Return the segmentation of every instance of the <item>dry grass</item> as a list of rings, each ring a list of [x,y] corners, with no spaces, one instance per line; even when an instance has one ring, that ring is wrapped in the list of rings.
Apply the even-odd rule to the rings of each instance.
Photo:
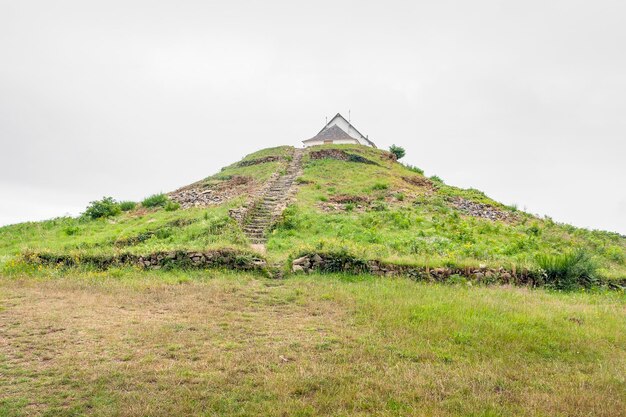
[[[624,415],[626,396],[625,300],[615,295],[561,295],[515,289],[457,288],[369,278],[352,282],[344,277],[314,277],[274,281],[247,275],[200,273],[191,280],[168,279],[165,273],[149,277],[114,278],[0,279],[0,416],[36,415],[153,416],[193,415],[216,416],[273,416],[518,415],[609,416]],[[525,325],[511,332],[503,330],[514,316]],[[531,339],[554,334],[552,342]]]

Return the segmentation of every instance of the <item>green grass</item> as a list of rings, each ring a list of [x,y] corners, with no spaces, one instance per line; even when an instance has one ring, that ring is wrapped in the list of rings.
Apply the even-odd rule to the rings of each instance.
[[[283,161],[278,161],[263,163],[255,165],[239,167],[237,163],[223,168],[218,174],[208,177],[205,181],[209,183],[217,179],[228,178],[236,175],[241,176],[249,176],[260,182],[265,182],[275,173],[283,169],[294,148],[286,145],[278,147],[269,148],[258,151],[248,155],[242,159],[242,162],[252,160],[273,156],[283,158]]]
[[[139,272],[129,269],[60,276],[0,278],[0,326],[4,348],[0,357],[0,415],[87,415],[354,416],[617,416],[626,408],[626,317],[626,297],[619,292],[567,293],[499,287],[467,287],[463,285],[433,285],[371,276],[313,275],[275,281],[253,275],[203,271]]]
[[[247,247],[247,240],[238,226],[228,215],[228,206],[220,206],[215,208],[168,211],[162,209],[150,211],[128,212],[109,219],[88,220],[64,217],[42,222],[29,222],[0,228],[0,253],[7,257],[13,256],[29,251],[43,251],[59,253],[111,254],[122,252],[141,254],[167,250],[180,249],[199,250],[214,247]]]
[[[281,263],[303,251],[346,251],[358,257],[419,266],[479,266],[539,269],[541,257],[555,257],[570,251],[584,251],[597,268],[596,275],[603,279],[626,279],[626,239],[615,233],[588,230],[556,223],[549,219],[538,218],[495,201],[477,189],[462,189],[427,179],[415,168],[392,161],[386,152],[362,146],[343,145],[325,147],[343,150],[375,163],[369,164],[328,159],[311,160],[307,151],[303,158],[303,172],[296,182],[298,186],[296,200],[270,234],[267,246],[267,258]],[[161,208],[129,210],[106,220],[60,219],[37,223],[28,223],[0,228],[0,263],[21,252],[44,250],[65,252],[116,253],[122,250],[136,253],[172,249],[195,250],[223,246],[244,247],[249,244],[239,226],[228,218],[228,210],[244,203],[244,195],[216,208],[166,211]],[[208,184],[219,184],[235,176],[248,176],[254,180],[253,186],[260,187],[273,175],[284,171],[293,147],[278,147],[263,150],[246,156],[243,160],[255,160],[274,155],[281,160],[242,167],[235,163],[203,181]],[[509,221],[497,221],[467,216],[449,202],[458,198],[489,206],[509,216]],[[171,221],[190,220],[190,224],[172,226]],[[146,200],[167,201],[157,195]],[[132,245],[120,244],[135,241]]]
[[[296,203],[285,212],[283,221],[269,237],[268,251],[279,259],[296,252],[315,250],[345,250],[367,259],[378,259],[405,264],[437,266],[448,265],[474,265],[485,264],[496,267],[537,268],[537,256],[554,256],[575,248],[584,249],[599,266],[598,275],[610,278],[626,278],[626,239],[614,233],[581,229],[534,217],[494,201],[478,190],[462,189],[438,183],[433,189],[409,184],[403,177],[424,177],[401,164],[391,162],[378,151],[370,148],[347,146],[336,146],[375,161],[379,165],[367,165],[327,159],[306,162]],[[488,204],[501,211],[515,213],[517,220],[509,222],[497,221],[467,216],[448,204],[445,199],[459,197],[478,203]],[[327,213],[321,210],[318,205],[337,196],[354,196],[368,198],[371,202],[368,210],[354,210],[354,204],[346,203],[343,211]]]
[[[81,264],[78,268],[48,267],[20,262],[20,256],[32,252],[80,255],[144,254],[169,250],[201,250],[227,247],[250,250],[249,241],[227,211],[242,206],[246,197],[238,197],[216,207],[187,209],[131,207],[108,218],[63,218],[0,227],[0,416],[151,415],[253,416],[617,416],[626,408],[626,292],[580,289],[580,278],[624,279],[626,275],[626,239],[614,233],[587,230],[539,218],[501,204],[475,189],[464,190],[426,179],[419,170],[391,161],[385,152],[365,147],[333,146],[369,160],[376,164],[305,158],[296,198],[269,236],[266,255],[270,262],[284,262],[305,251],[339,252],[351,256],[417,266],[478,266],[543,269],[547,283],[558,289],[578,289],[568,292],[500,286],[473,285],[457,275],[437,285],[396,278],[333,274],[287,275],[281,280],[219,270],[150,271],[118,266],[104,271]],[[282,160],[241,167],[235,164],[202,181],[217,185],[239,174],[252,177],[257,187],[286,168],[291,147],[278,147],[250,154],[246,160],[278,155]],[[509,221],[494,221],[466,216],[449,202],[458,197],[511,214]]]

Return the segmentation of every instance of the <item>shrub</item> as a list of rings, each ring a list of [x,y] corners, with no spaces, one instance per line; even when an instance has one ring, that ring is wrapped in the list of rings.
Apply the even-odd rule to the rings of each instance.
[[[394,144],[390,146],[389,151],[396,156],[396,160],[397,158],[398,160],[405,156],[406,153],[404,148],[401,147]]]
[[[92,201],[88,207],[83,215],[88,218],[92,219],[105,218],[115,216],[121,212],[120,205],[111,197],[103,197],[103,199],[96,201]]]
[[[584,287],[588,288],[592,286],[597,282],[596,277],[596,271],[597,267],[587,252],[581,249],[579,250],[558,255],[539,255],[537,258],[537,264],[541,268],[545,278],[545,284],[557,289],[568,290],[578,287]]]
[[[136,206],[136,203],[132,201],[123,201],[119,203],[120,209],[125,212],[133,210]]]
[[[165,205],[164,207],[165,211],[174,211],[179,209],[180,208],[180,204],[177,202],[173,202],[175,201],[168,200]]]
[[[541,229],[537,223],[533,223],[532,225],[527,228],[526,232],[528,235],[535,236],[540,236],[541,234]]]
[[[395,198],[399,201],[404,201],[405,197],[405,194],[401,192],[395,194]]]
[[[142,201],[142,206],[148,208],[157,207],[161,207],[165,206],[168,200],[168,198],[165,194],[161,193],[157,194],[155,194],[146,198]]]
[[[370,188],[373,190],[387,190],[389,187],[389,185],[384,183],[376,183]]]
[[[439,177],[435,175],[434,175],[430,177],[431,181],[442,184],[444,184],[444,181]]]

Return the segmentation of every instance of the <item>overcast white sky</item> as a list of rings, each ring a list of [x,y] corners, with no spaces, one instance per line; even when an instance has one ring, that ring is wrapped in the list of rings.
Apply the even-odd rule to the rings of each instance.
[[[333,1],[62,1],[0,0],[0,225],[79,213],[89,201],[105,196],[137,200],[152,193],[171,190],[204,177],[258,149],[283,144],[297,145],[323,127],[325,117],[351,110],[353,124],[383,149],[395,142],[408,150],[405,160],[443,178],[448,184],[481,189],[493,198],[574,225],[626,233],[626,2],[622,1]]]

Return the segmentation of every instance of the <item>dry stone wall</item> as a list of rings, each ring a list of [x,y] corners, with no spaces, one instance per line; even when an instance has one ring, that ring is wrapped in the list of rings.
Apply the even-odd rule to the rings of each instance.
[[[31,263],[49,266],[62,266],[71,267],[83,265],[87,265],[101,269],[105,269],[117,266],[134,266],[146,269],[156,270],[168,267],[205,269],[210,268],[221,268],[245,271],[266,271],[267,262],[256,254],[228,249],[220,249],[209,251],[165,251],[142,255],[138,255],[125,253],[113,255],[74,255],[43,253],[37,253],[24,255],[24,260]]]
[[[506,270],[502,268],[489,268],[482,265],[476,268],[457,268],[445,267],[433,268],[410,266],[387,263],[377,260],[362,260],[345,254],[311,253],[302,256],[292,261],[291,271],[296,273],[327,272],[367,273],[382,276],[406,276],[419,280],[443,282],[455,275],[471,279],[478,283],[495,283],[525,285],[533,285],[542,278],[537,273],[529,270],[515,271]]]

